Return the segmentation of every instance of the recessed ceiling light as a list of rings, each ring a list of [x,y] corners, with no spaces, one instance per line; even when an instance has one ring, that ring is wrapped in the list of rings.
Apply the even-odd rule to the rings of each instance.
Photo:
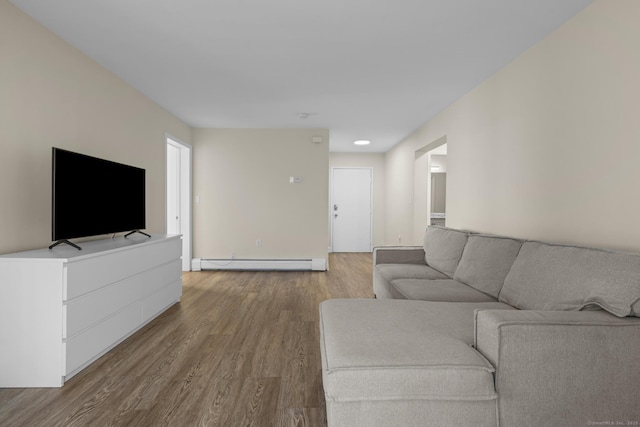
[[[353,144],[358,145],[368,145],[372,142],[368,140],[357,140],[353,142],[355,143]]]

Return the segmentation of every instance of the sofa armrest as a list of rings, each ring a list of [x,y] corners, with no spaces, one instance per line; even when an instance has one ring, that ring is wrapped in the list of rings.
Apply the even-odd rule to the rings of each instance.
[[[524,311],[478,310],[475,317],[475,348],[496,367],[495,382],[499,400],[499,425],[586,425],[600,421],[640,422],[640,406],[637,399],[640,394],[640,318],[618,318],[604,311]]]
[[[382,246],[373,248],[373,265],[393,263],[394,264],[422,264],[426,265],[424,248],[421,246]]]

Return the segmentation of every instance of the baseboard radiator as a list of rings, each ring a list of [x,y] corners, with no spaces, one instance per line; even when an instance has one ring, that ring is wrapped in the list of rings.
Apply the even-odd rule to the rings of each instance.
[[[325,259],[214,259],[196,258],[192,260],[192,271],[209,270],[251,270],[306,271],[327,271]]]

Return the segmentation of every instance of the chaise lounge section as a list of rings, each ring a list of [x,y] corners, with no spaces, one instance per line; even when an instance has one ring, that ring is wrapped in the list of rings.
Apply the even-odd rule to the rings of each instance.
[[[582,426],[601,422],[640,423],[640,255],[471,233],[442,227],[428,227],[423,247],[383,247],[374,249],[373,286],[377,299],[341,299],[324,301],[320,306],[320,327],[323,382],[329,426],[508,426],[545,425]]]

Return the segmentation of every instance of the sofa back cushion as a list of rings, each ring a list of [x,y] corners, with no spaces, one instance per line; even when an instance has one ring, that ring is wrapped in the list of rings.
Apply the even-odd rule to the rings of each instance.
[[[438,226],[429,226],[425,232],[424,241],[425,261],[431,267],[445,274],[449,277],[453,277],[453,275],[461,258],[464,247],[467,241],[468,233],[466,232]]]
[[[632,305],[630,314],[631,316],[640,317],[640,298],[636,303]]]
[[[493,236],[471,234],[468,238],[460,261],[454,275],[454,279],[464,283],[480,291],[497,299],[503,286],[505,278],[514,262],[522,245],[522,240]]]
[[[525,242],[507,276],[499,297],[500,301],[521,309],[542,310],[579,310],[598,306],[619,317],[638,315],[634,306],[640,298],[640,255],[568,246],[555,245],[536,242]]]

